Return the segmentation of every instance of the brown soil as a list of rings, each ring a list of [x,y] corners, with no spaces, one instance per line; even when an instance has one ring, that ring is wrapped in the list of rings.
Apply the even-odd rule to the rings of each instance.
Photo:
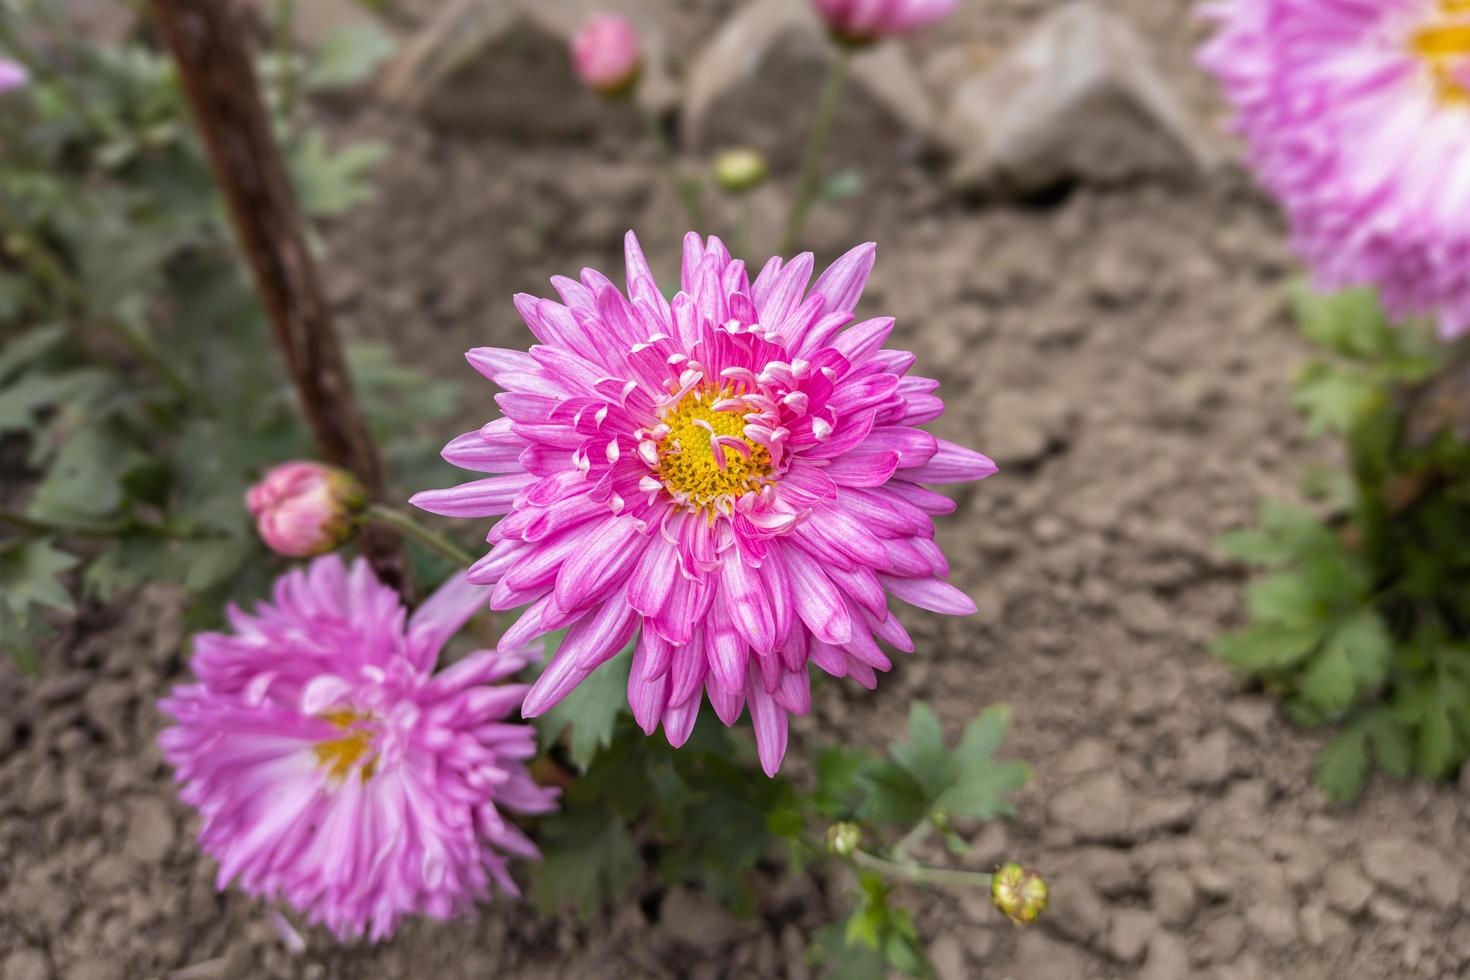
[[[864,163],[868,198],[818,213],[809,237],[822,258],[865,238],[880,242],[880,259],[864,309],[898,316],[897,344],[917,351],[921,371],[941,378],[950,409],[935,430],[995,455],[1003,473],[961,495],[959,512],[939,529],[958,585],[977,598],[981,614],[966,621],[913,617],[918,646],[871,695],[844,684],[824,684],[788,755],[799,764],[803,737],[879,744],[897,734],[909,699],[928,698],[952,728],[995,700],[1014,706],[1013,750],[1037,770],[1014,821],[977,830],[966,863],[978,868],[1015,856],[1046,871],[1056,900],[1043,925],[1021,933],[1004,924],[980,895],[940,892],[913,895],[941,976],[1034,979],[1454,978],[1470,967],[1470,922],[1464,919],[1466,805],[1460,789],[1375,779],[1359,805],[1330,809],[1309,780],[1321,735],[1294,729],[1267,698],[1243,691],[1206,650],[1210,639],[1238,622],[1240,573],[1211,549],[1214,535],[1249,518],[1261,496],[1290,494],[1308,451],[1285,394],[1290,368],[1302,358],[1280,295],[1295,270],[1274,213],[1236,168],[1192,184],[1080,188],[1042,206],[967,206],[942,196],[908,150],[878,136],[890,125],[857,100],[839,154]],[[155,746],[155,698],[185,674],[178,599],[149,593],[127,608],[81,625],[38,684],[0,670],[0,980],[138,978],[806,977],[805,938],[836,914],[841,900],[805,879],[773,882],[754,921],[737,920],[695,893],[651,891],[584,924],[501,901],[472,923],[408,925],[386,945],[343,949],[312,933],[305,955],[288,954],[259,903],[213,890],[214,866],[191,844],[197,821],[175,798]],[[389,340],[405,359],[468,382],[465,422],[481,422],[492,404],[459,357],[469,345],[527,343],[509,296],[586,265],[620,270],[620,233],[632,225],[665,273],[677,262],[678,212],[631,120],[517,133],[437,129],[366,107],[337,120],[344,131],[392,140],[379,201],[327,232],[332,299],[353,334]],[[1205,117],[1215,110],[1188,53],[1199,32],[1183,2],[1116,3],[1156,46],[1171,78]],[[1058,0],[994,0],[946,35],[1002,44]],[[752,118],[754,138],[795,142],[801,114]],[[675,30],[692,41],[709,14],[679,4]],[[767,215],[789,189],[790,169],[754,210]],[[768,74],[766,100],[784,83]]]

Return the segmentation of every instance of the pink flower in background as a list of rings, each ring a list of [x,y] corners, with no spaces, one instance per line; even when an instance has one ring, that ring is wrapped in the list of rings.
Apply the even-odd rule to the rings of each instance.
[[[348,569],[337,556],[327,556],[278,580],[272,599],[251,615],[231,609],[232,632],[200,635],[191,662],[199,683],[177,686],[159,707],[176,722],[158,740],[182,787],[181,798],[202,814],[201,845],[220,864],[218,887],[236,880],[249,895],[283,900],[340,937],[388,937],[405,914],[444,919],[464,912],[491,893],[491,880],[512,895],[517,889],[507,871],[508,856],[536,858],[536,848],[502,815],[502,809],[535,814],[554,809],[554,793],[533,783],[522,761],[535,754],[533,729],[507,719],[522,702],[524,685],[496,685],[530,661],[526,650],[478,652],[434,675],[439,649],[481,605],[487,591],[458,577],[407,617],[396,592],[379,583],[361,560]]]
[[[544,632],[570,628],[560,650],[525,700],[524,716],[543,713],[636,637],[628,694],[636,720],[650,735],[661,721],[672,745],[686,741],[705,695],[724,724],[733,724],[748,705],[765,771],[774,774],[786,749],[788,714],[810,709],[807,663],[870,687],[890,664],[878,641],[909,652],[914,646],[889,606],[889,596],[938,612],[961,615],[975,611],[971,600],[944,580],[949,567],[933,539],[932,515],[952,512],[956,504],[922,485],[982,479],[996,470],[989,459],[917,428],[943,413],[935,381],[907,375],[915,356],[883,347],[895,322],[886,316],[849,325],[875,259],[874,245],[855,247],[812,283],[813,256],[770,260],[754,282],[718,239],[685,238],[681,293],[665,300],[634,235],[627,236],[627,296],[597,271],[552,280],[563,302],[519,295],[515,305],[540,344],[528,352],[483,348],[468,352],[471,364],[505,390],[495,398],[505,416],[450,442],[443,455],[456,466],[496,475],[451,489],[419,493],[413,502],[432,513],[463,517],[507,515],[489,532],[493,550],[470,570],[469,580],[494,585],[492,608],[529,607],[503,639],[511,647]]]
[[[640,38],[634,25],[624,17],[611,14],[595,14],[589,18],[577,32],[572,43],[573,66],[581,80],[589,87],[606,96],[624,95],[636,82],[641,70]]]
[[[351,538],[356,515],[366,503],[365,491],[355,478],[344,470],[312,462],[292,462],[273,467],[261,482],[250,488],[246,498],[247,506],[256,520],[258,531],[268,547],[279,554],[298,557],[318,555],[334,550]]]
[[[1457,336],[1470,328],[1470,7],[1460,0],[1224,0],[1208,7],[1220,30],[1202,52],[1202,63],[1222,81],[1259,180],[1284,205],[1295,245],[1311,265],[1321,288],[1377,286],[1388,309],[1397,316],[1435,314],[1445,337]]]
[[[12,60],[0,57],[0,95],[26,86],[31,79],[28,70],[21,64]]]
[[[907,33],[936,23],[950,16],[958,5],[958,0],[811,0],[819,13],[824,18],[833,34],[848,43],[863,44]]]

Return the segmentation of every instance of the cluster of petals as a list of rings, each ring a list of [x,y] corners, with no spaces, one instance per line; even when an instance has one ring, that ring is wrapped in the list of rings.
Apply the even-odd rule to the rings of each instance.
[[[934,24],[950,16],[958,6],[958,0],[811,0],[835,36],[853,43],[867,43],[908,33]]]
[[[1220,79],[1259,180],[1280,201],[1289,219],[1295,247],[1311,265],[1320,288],[1375,287],[1394,316],[1436,316],[1443,336],[1454,337],[1470,329],[1470,6],[1460,0],[1219,0],[1207,9],[1219,30],[1202,52],[1201,62]]]
[[[572,42],[572,57],[574,70],[585,85],[606,95],[614,95],[627,90],[637,79],[641,70],[641,46],[637,29],[627,18],[613,14],[601,13],[590,16],[574,35]]]
[[[852,249],[812,283],[813,256],[770,260],[754,280],[718,239],[685,238],[680,291],[669,301],[658,286],[634,235],[626,239],[627,293],[595,270],[552,280],[562,302],[520,294],[515,305],[539,343],[528,351],[481,348],[469,352],[470,363],[503,390],[495,399],[504,416],[450,442],[443,456],[459,467],[492,475],[454,488],[420,493],[413,502],[434,513],[467,518],[502,516],[489,533],[492,550],[468,571],[470,581],[493,585],[493,609],[527,608],[503,638],[510,647],[552,630],[568,630],[559,651],[528,695],[522,713],[531,718],[559,701],[594,671],[633,642],[628,698],[636,721],[650,734],[660,725],[676,747],[688,737],[705,696],[727,726],[749,708],[763,767],[774,774],[786,750],[788,714],[810,711],[808,663],[871,688],[891,664],[880,643],[908,652],[914,645],[890,607],[890,597],[945,614],[973,613],[972,600],[944,581],[949,568],[934,539],[932,516],[952,512],[955,501],[923,486],[980,479],[996,471],[990,460],[919,429],[944,411],[934,380],[908,375],[915,355],[883,347],[895,323],[888,317],[852,322],[875,259],[873,244]]]
[[[30,75],[24,65],[10,59],[0,57],[0,95],[29,85]]]
[[[492,881],[507,893],[517,893],[507,867],[509,857],[536,858],[536,848],[501,812],[538,813],[554,809],[554,793],[533,783],[523,762],[535,753],[534,731],[513,717],[525,693],[525,685],[497,684],[533,659],[525,650],[476,652],[436,674],[433,670],[442,646],[484,602],[486,590],[457,576],[408,617],[396,592],[381,584],[362,560],[350,567],[329,555],[278,580],[272,599],[250,614],[230,609],[231,632],[200,635],[191,662],[198,682],[178,686],[159,706],[175,723],[158,737],[165,757],[175,769],[183,800],[202,815],[201,846],[219,862],[218,887],[236,881],[250,895],[282,900],[342,938],[388,937],[405,914],[449,919],[491,895]]]
[[[279,554],[296,557],[305,557],[324,554],[344,544],[352,535],[357,514],[366,502],[366,491],[351,473],[311,461],[294,461],[275,466],[246,493],[246,505],[256,522],[257,530],[268,547]]]

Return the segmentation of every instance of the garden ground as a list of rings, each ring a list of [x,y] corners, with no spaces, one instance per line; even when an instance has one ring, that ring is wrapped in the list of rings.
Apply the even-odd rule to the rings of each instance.
[[[1281,294],[1295,272],[1275,213],[1234,166],[1192,183],[1080,187],[1027,206],[963,203],[947,197],[875,111],[854,99],[834,159],[863,161],[866,200],[822,208],[807,237],[823,259],[868,238],[879,242],[879,262],[862,310],[898,317],[894,345],[916,351],[919,371],[941,379],[949,410],[934,430],[996,457],[1002,473],[961,493],[959,509],[939,529],[957,583],[981,609],[967,621],[911,616],[917,646],[871,694],[845,683],[824,683],[787,756],[799,775],[803,736],[877,745],[899,734],[909,699],[927,698],[953,729],[992,701],[1013,705],[1011,751],[1036,770],[1014,820],[975,831],[964,864],[981,870],[1013,856],[1044,871],[1055,902],[1041,926],[1015,930],[978,894],[934,890],[916,898],[939,976],[1034,980],[1470,977],[1470,921],[1462,917],[1470,813],[1462,789],[1374,779],[1358,805],[1330,809],[1310,781],[1322,735],[1293,728],[1267,696],[1245,690],[1206,652],[1210,639],[1239,622],[1241,573],[1211,547],[1214,536],[1249,519],[1262,496],[1289,496],[1311,453],[1287,399],[1289,371],[1303,357]],[[387,945],[341,949],[314,932],[303,955],[288,954],[261,904],[213,889],[214,866],[191,843],[197,820],[177,802],[155,746],[157,696],[186,673],[178,598],[149,592],[124,608],[92,613],[38,683],[0,669],[0,980],[263,977],[356,978],[806,977],[804,941],[842,908],[841,882],[769,879],[755,920],[738,920],[695,893],[653,889],[584,923],[501,900],[473,922],[408,925]],[[587,265],[618,272],[624,227],[638,228],[657,270],[674,270],[680,215],[630,117],[597,122],[587,105],[551,130],[474,127],[461,110],[452,129],[362,104],[327,107],[339,131],[389,140],[378,200],[326,232],[328,291],[349,333],[389,341],[405,360],[466,381],[465,426],[489,416],[493,403],[459,357],[468,346],[527,344],[509,297]],[[1159,51],[1168,77],[1204,119],[1217,114],[1207,83],[1189,64],[1200,29],[1183,2],[1122,0],[1115,5]],[[939,45],[967,36],[1002,45],[1057,0],[977,1]],[[797,142],[801,114],[759,112],[741,125],[773,147]],[[794,68],[757,82],[753,104],[773,106],[808,79]],[[673,30],[692,43],[721,4],[679,5]],[[757,215],[774,211],[785,184],[752,202]]]

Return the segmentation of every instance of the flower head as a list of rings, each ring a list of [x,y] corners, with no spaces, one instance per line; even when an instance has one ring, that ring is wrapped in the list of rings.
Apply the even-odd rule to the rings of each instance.
[[[247,492],[246,503],[257,522],[258,531],[268,547],[279,554],[298,557],[319,555],[334,550],[351,538],[356,516],[366,503],[366,492],[356,478],[346,471],[314,462],[292,462],[276,466]]]
[[[929,26],[950,16],[957,6],[959,0],[812,0],[819,14],[823,17],[834,37],[846,44],[861,46]]]
[[[26,86],[30,80],[30,74],[24,65],[12,60],[0,57],[0,95]]]
[[[992,877],[992,903],[1018,925],[1030,925],[1047,909],[1049,901],[1049,889],[1041,875],[1016,863],[1007,863],[999,868]]]
[[[1259,180],[1286,208],[1296,246],[1313,268],[1321,288],[1376,286],[1395,316],[1437,314],[1443,335],[1454,336],[1470,328],[1470,5],[1462,0],[1220,0],[1209,9],[1220,30],[1202,52],[1202,63],[1221,79]]]
[[[536,857],[536,849],[500,811],[543,812],[554,807],[553,793],[534,785],[522,761],[535,753],[531,728],[504,720],[520,705],[525,687],[494,684],[521,668],[530,658],[525,651],[475,653],[435,675],[432,671],[442,645],[483,602],[485,590],[458,577],[408,617],[396,593],[379,583],[361,560],[350,568],[329,555],[278,580],[273,598],[250,615],[231,609],[232,632],[198,636],[192,663],[199,683],[177,686],[159,707],[177,723],[160,734],[159,744],[183,786],[180,797],[203,815],[200,843],[220,863],[219,888],[235,880],[251,895],[284,900],[343,939],[369,933],[374,941],[390,935],[405,914],[445,918],[462,913],[490,894],[492,880],[511,895],[517,890],[507,871],[508,856]]]
[[[736,148],[720,152],[713,161],[713,171],[717,184],[728,193],[737,195],[747,193],[761,185],[768,175],[768,165],[764,156],[757,150],[749,148]]]
[[[774,774],[786,749],[787,713],[810,710],[807,663],[871,687],[890,664],[878,641],[909,652],[914,646],[889,606],[889,596],[941,613],[970,614],[974,603],[944,580],[949,566],[933,540],[932,515],[952,512],[955,502],[922,486],[979,479],[996,471],[990,460],[917,428],[943,413],[935,381],[907,375],[915,356],[883,347],[895,323],[887,316],[851,324],[876,254],[872,244],[850,250],[812,284],[813,256],[770,260],[754,282],[718,239],[685,238],[681,290],[670,302],[661,291],[633,234],[626,239],[627,295],[597,271],[552,280],[563,302],[518,295],[515,305],[540,343],[528,352],[483,348],[469,352],[471,364],[505,390],[495,398],[505,416],[451,441],[443,455],[455,465],[495,476],[413,498],[426,511],[460,517],[506,516],[489,532],[493,550],[470,570],[470,580],[494,585],[492,608],[529,607],[504,638],[511,645],[548,631],[569,628],[559,652],[528,695],[522,714],[537,716],[637,637],[628,690],[634,717],[650,735],[660,722],[676,747],[689,736],[704,695],[727,726],[749,707],[764,768]]]
[[[622,16],[611,14],[595,14],[589,18],[577,32],[572,43],[573,64],[577,74],[584,84],[606,97],[616,97],[626,94],[636,83],[641,73],[642,61],[639,36],[633,24]]]

